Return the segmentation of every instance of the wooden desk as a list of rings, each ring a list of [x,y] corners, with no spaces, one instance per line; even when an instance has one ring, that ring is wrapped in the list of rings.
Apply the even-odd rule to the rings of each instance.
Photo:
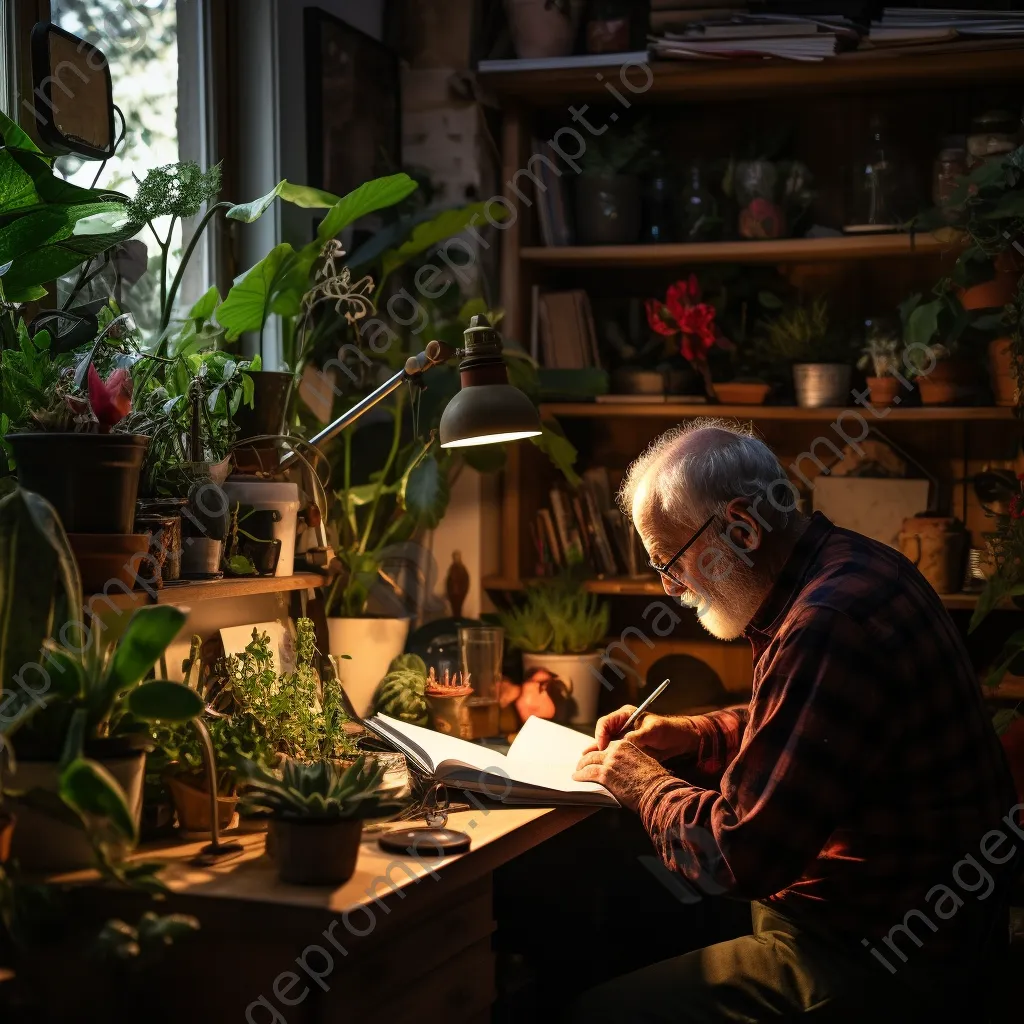
[[[140,903],[138,894],[116,893],[90,885],[74,885],[75,896],[103,918],[149,909],[193,914],[201,921],[201,932],[180,944],[167,966],[167,979],[151,989],[182,1008],[169,1019],[188,1019],[196,1024],[225,1020],[263,1024],[323,1024],[354,1020],[485,1022],[494,998],[492,875],[494,869],[593,813],[593,808],[525,809],[504,808],[452,813],[448,826],[472,835],[471,851],[446,858],[387,854],[378,849],[376,835],[365,837],[355,875],[339,889],[295,886],[279,883],[262,834],[243,836],[244,854],[207,869],[188,864],[204,843],[143,848],[137,856],[170,861],[161,876],[173,894],[162,907]],[[54,878],[54,882],[81,883],[90,879],[87,872]]]

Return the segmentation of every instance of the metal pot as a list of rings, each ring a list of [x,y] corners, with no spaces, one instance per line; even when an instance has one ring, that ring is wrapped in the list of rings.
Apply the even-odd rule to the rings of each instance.
[[[797,405],[802,408],[816,408],[844,406],[849,405],[851,369],[850,365],[835,363],[805,363],[793,365],[793,374]]]

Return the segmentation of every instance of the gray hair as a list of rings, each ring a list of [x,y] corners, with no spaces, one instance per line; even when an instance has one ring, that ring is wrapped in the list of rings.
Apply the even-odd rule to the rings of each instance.
[[[631,519],[634,498],[642,481],[649,478],[648,500],[657,502],[661,512],[675,523],[695,529],[714,514],[723,512],[730,501],[738,497],[753,499],[760,494],[767,498],[765,511],[754,510],[783,529],[788,523],[787,507],[781,505],[772,493],[780,481],[785,481],[788,495],[791,486],[775,454],[750,428],[715,418],[700,418],[674,428],[658,437],[629,467],[619,492],[620,509]]]

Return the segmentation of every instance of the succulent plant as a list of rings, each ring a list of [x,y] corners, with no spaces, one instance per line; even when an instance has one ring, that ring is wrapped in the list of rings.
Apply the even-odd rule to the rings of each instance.
[[[343,771],[325,760],[306,765],[291,759],[284,759],[282,778],[268,772],[251,760],[243,759],[239,763],[244,780],[244,794],[246,801],[253,809],[267,812],[275,818],[308,818],[350,820],[385,815],[392,811],[395,804],[386,800],[381,785],[385,770],[383,765],[367,765],[365,755],[360,755],[352,765]]]

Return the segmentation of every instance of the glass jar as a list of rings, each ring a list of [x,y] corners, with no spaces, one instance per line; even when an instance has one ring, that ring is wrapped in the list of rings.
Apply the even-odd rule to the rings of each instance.
[[[982,113],[971,120],[971,132],[967,137],[966,144],[969,157],[969,166],[973,166],[990,158],[1003,155],[1015,149],[1017,145],[1017,136],[1019,129],[1019,120],[1008,110],[993,110]]]
[[[699,164],[693,162],[687,170],[687,184],[682,193],[680,204],[680,224],[682,240],[688,242],[713,240],[719,233],[720,222],[714,197],[704,183],[702,170]]]
[[[666,176],[660,175],[650,179],[647,185],[644,198],[644,227],[640,241],[650,244],[666,243],[675,241],[673,224],[670,183]]]
[[[496,736],[499,731],[499,700],[498,685],[502,678],[502,665],[504,642],[504,631],[499,627],[466,627],[459,630],[459,641],[463,682],[472,686],[473,693],[465,703],[470,739],[478,739]]]
[[[933,165],[932,198],[935,205],[943,211],[947,221],[951,223],[957,219],[960,211],[951,207],[950,203],[960,178],[967,173],[967,151],[964,145],[950,144],[941,149]]]

